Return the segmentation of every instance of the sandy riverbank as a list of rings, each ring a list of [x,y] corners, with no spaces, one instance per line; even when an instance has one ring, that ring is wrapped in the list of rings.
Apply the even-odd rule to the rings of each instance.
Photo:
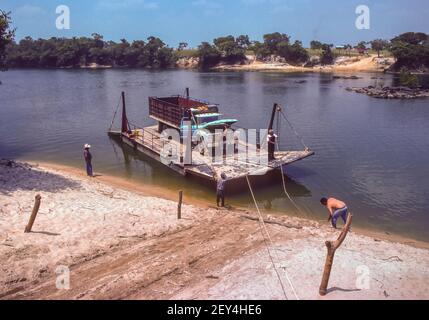
[[[2,272],[0,276],[0,297],[4,299],[172,299],[228,299],[232,298],[253,299],[284,299],[268,257],[258,223],[243,217],[256,214],[242,210],[218,210],[202,204],[183,205],[183,220],[177,221],[177,203],[167,199],[169,195],[156,189],[132,191],[137,187],[124,183],[122,188],[116,178],[102,177],[91,179],[71,170],[16,164],[8,166],[3,163],[0,167],[0,256]],[[330,284],[330,293],[322,299],[429,299],[429,253],[424,244],[419,244],[420,248],[358,234],[354,231],[350,234],[336,256]],[[304,299],[320,299],[318,292],[326,252],[324,241],[336,238],[338,232],[316,222],[283,216],[272,218],[283,225],[267,225],[275,244],[275,250],[280,260],[278,266],[286,269],[299,296]],[[58,290],[55,286],[55,270],[60,264],[71,268],[70,290]],[[42,206],[31,234],[23,234],[36,194],[42,194]],[[356,287],[356,278],[369,270],[367,283],[363,283],[366,289]],[[289,290],[284,274],[284,285]]]
[[[295,66],[285,63],[271,63],[254,60],[247,64],[227,65],[221,65],[214,68],[215,70],[228,71],[263,71],[294,72],[319,72],[334,73],[369,72],[383,72],[391,66],[395,62],[393,58],[378,58],[376,54],[371,56],[351,57],[339,57],[333,65],[319,66],[309,67]]]

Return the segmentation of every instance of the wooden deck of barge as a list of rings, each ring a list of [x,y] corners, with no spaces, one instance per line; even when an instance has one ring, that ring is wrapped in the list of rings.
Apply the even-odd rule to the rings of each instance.
[[[285,165],[293,163],[313,155],[315,153],[311,150],[295,151],[280,151],[275,153],[275,160],[268,163],[268,165],[262,165],[258,163],[258,159],[268,154],[259,153],[259,151],[248,151],[246,157],[239,157],[236,153],[234,156],[224,157],[222,161],[216,162],[212,162],[210,158],[201,155],[199,151],[194,150],[192,153],[192,165],[185,165],[177,163],[172,163],[168,165],[173,170],[183,175],[192,175],[213,181],[213,174],[222,172],[226,174],[229,180],[241,179],[249,175],[264,175],[270,171]],[[133,132],[138,134],[131,135],[117,131],[109,131],[109,135],[120,137],[122,141],[132,147],[136,150],[160,162],[161,162],[161,154],[164,144],[159,133],[156,126],[141,128]],[[180,144],[177,144],[177,148],[180,148]]]

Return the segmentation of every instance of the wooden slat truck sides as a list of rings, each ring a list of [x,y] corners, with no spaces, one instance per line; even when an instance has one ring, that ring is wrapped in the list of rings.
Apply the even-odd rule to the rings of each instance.
[[[187,98],[180,96],[175,96],[171,97],[162,98],[154,97],[149,97],[149,114],[151,118],[155,120],[163,123],[167,125],[175,128],[179,128],[181,124],[182,119],[185,114],[185,110],[192,108],[196,108],[208,105],[209,104],[205,102]]]

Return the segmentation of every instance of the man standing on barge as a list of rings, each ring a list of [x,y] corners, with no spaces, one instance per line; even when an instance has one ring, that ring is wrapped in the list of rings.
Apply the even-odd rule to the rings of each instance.
[[[268,149],[268,155],[269,161],[274,161],[275,159],[275,150],[277,142],[277,136],[272,129],[270,129],[267,137]]]

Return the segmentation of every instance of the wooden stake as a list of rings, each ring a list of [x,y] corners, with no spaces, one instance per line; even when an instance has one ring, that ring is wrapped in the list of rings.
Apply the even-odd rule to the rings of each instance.
[[[325,243],[327,248],[327,254],[322,281],[319,290],[319,294],[324,297],[327,293],[327,288],[333,263],[336,250],[339,248],[345,239],[349,231],[352,222],[353,214],[349,212],[346,224],[343,228],[341,233],[336,241],[328,241]]]
[[[178,211],[178,220],[182,219],[181,218],[181,212],[183,197],[183,191],[179,191],[179,196]]]
[[[32,230],[33,225],[35,221],[36,217],[40,207],[41,201],[41,197],[40,195],[36,195],[35,199],[35,203],[33,209],[30,219],[25,229],[25,233],[30,233]]]

